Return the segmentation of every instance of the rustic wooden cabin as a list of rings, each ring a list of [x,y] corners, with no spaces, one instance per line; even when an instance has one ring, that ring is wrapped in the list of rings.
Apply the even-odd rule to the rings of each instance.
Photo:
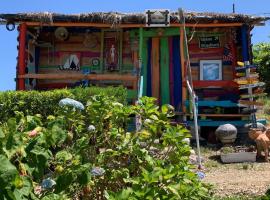
[[[170,12],[162,10],[136,14],[110,13],[90,13],[74,15],[47,13],[0,14],[1,21],[6,24],[8,30],[13,30],[18,25],[19,36],[18,41],[17,90],[45,90],[57,88],[98,85],[99,86],[122,85],[128,88],[129,97],[136,99],[140,91],[144,95],[156,97],[159,104],[172,104],[187,122],[191,121],[189,99],[186,80],[191,80],[192,87],[198,97],[199,121],[199,126],[216,126],[227,123],[242,126],[250,121],[250,113],[245,113],[243,108],[238,106],[240,97],[246,94],[239,90],[239,86],[234,80],[245,73],[236,71],[237,61],[243,61],[252,63],[251,40],[251,30],[257,25],[262,25],[267,18],[237,14],[200,13],[190,12],[185,12],[182,19],[178,12]]]

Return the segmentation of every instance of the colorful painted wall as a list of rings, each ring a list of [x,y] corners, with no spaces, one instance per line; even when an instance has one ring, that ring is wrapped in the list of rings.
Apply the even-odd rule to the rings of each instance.
[[[137,51],[132,51],[129,33],[130,32],[121,30],[101,29],[71,28],[63,28],[61,27],[57,36],[57,28],[45,28],[39,30],[38,38],[35,39],[30,37],[27,42],[33,56],[33,62],[27,62],[28,73],[55,74],[66,74],[64,73],[83,74],[120,73],[120,74],[131,73],[136,66],[137,59],[136,55],[138,55]],[[37,83],[33,84],[31,88],[41,89],[56,88],[68,86],[74,86],[82,84],[86,85],[95,84],[97,82],[66,80],[38,80]],[[107,81],[99,82],[98,84],[120,84],[117,80],[115,82],[111,81]],[[29,29],[30,35],[37,35],[35,30]],[[67,30],[68,36],[64,39],[65,36],[58,36],[62,33],[65,33]],[[131,83],[121,83],[122,84],[126,84],[129,88]],[[29,80],[25,83],[29,85],[28,90],[31,86],[28,84]]]
[[[200,100],[231,100],[235,101],[239,92],[236,85],[233,81],[236,76],[235,69],[237,60],[242,60],[241,55],[241,41],[239,37],[239,28],[204,28],[206,29],[194,30],[190,30],[188,35],[189,45],[188,45],[193,79],[195,88]]]
[[[55,27],[44,27],[39,29],[33,28],[28,30],[27,45],[27,73],[52,74],[126,74],[137,75],[139,64],[139,46],[140,34],[138,28],[126,29],[71,28]],[[241,41],[239,38],[239,28],[199,28],[195,29],[189,28],[187,32],[188,45],[192,75],[196,91],[201,99],[210,100],[218,100],[224,94],[228,93],[228,88],[232,93],[237,93],[234,87],[231,87],[235,74],[234,68],[237,60],[241,60]],[[152,96],[157,98],[159,104],[171,104],[175,106],[177,110],[181,110],[184,103],[187,99],[187,93],[183,78],[186,74],[186,66],[183,66],[186,60],[183,56],[186,50],[181,47],[180,35],[181,29],[170,27],[168,28],[148,28],[142,30],[142,57],[143,95]],[[137,86],[131,83],[117,80],[111,81],[95,81],[55,80],[34,80],[26,79],[26,83],[27,89],[44,89],[57,88],[69,86],[70,87],[81,85],[124,85],[136,94]],[[202,69],[202,62],[209,62],[218,60],[221,64],[219,74],[211,73],[217,69],[211,70],[207,70],[210,66],[206,66],[206,70]],[[203,77],[208,73],[218,77],[208,79]]]

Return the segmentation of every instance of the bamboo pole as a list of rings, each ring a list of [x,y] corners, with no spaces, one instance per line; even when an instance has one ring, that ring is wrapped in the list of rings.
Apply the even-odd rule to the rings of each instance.
[[[201,159],[200,144],[199,140],[198,121],[198,113],[196,101],[197,101],[197,97],[193,89],[192,75],[191,71],[190,60],[189,55],[188,44],[185,22],[184,11],[181,9],[179,9],[179,13],[180,21],[182,22],[184,35],[184,43],[186,47],[185,50],[186,50],[187,62],[185,66],[185,69],[188,68],[188,73],[187,71],[186,79],[187,87],[191,97],[193,106],[194,124],[195,133],[196,139],[197,152],[199,165],[198,166],[199,169],[203,168],[202,167]]]

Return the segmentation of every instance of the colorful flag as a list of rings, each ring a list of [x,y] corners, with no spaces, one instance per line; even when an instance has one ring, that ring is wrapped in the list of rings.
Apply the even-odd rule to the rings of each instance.
[[[225,44],[224,49],[223,56],[222,60],[223,58],[223,61],[228,61],[232,62],[233,60],[233,56],[231,50],[231,46],[229,44]]]

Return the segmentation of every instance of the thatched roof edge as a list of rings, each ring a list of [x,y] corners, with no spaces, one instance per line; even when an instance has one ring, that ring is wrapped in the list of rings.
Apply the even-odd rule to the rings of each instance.
[[[145,13],[129,13],[107,12],[95,12],[91,13],[71,14],[63,14],[44,12],[42,13],[27,13],[5,14],[0,14],[0,21],[10,21],[18,23],[23,21],[32,22],[46,22],[50,23],[57,22],[86,22],[93,23],[116,24],[141,24],[145,23]],[[266,17],[262,16],[257,16],[241,14],[228,14],[222,13],[200,12],[185,12],[185,19],[187,23],[210,23],[214,21],[217,21],[225,23],[232,23],[236,22],[250,24],[254,24],[261,23],[265,21],[270,19]],[[179,23],[179,17],[177,12],[171,12],[171,16],[170,19],[171,23]]]

